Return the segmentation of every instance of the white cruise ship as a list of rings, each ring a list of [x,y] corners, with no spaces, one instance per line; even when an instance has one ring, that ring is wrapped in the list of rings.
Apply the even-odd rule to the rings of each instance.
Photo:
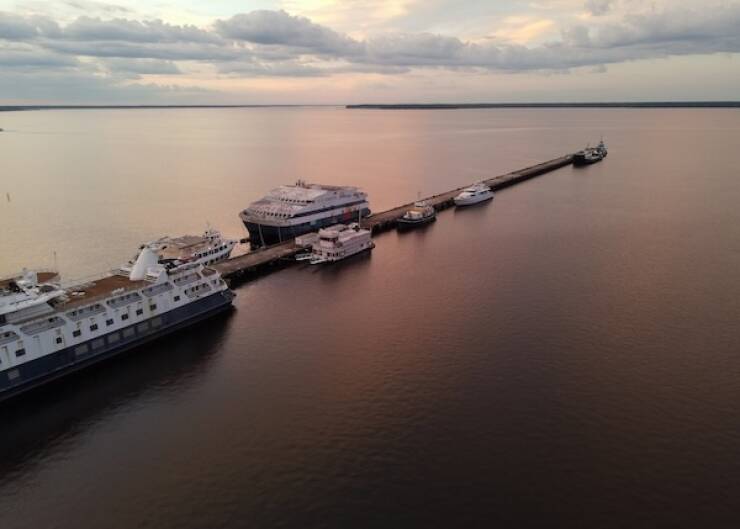
[[[264,246],[289,240],[306,233],[339,223],[346,223],[371,214],[366,194],[355,187],[345,187],[314,184],[299,181],[294,185],[284,185],[270,191],[266,196],[250,205],[240,213],[240,217],[249,232],[251,246]]]
[[[146,247],[140,252],[136,262],[126,274],[121,270],[85,284],[62,288],[55,273],[24,272],[21,276],[0,281],[0,400],[4,399],[102,360],[223,311],[231,306],[234,295],[216,271],[196,263],[175,266],[170,263],[161,263],[153,249]]]
[[[339,261],[351,256],[374,248],[374,244],[371,239],[371,234],[370,230],[361,229],[358,224],[354,223],[349,225],[340,224],[321,229],[318,233],[318,239],[312,246],[312,250],[308,257],[310,264],[319,264]]]

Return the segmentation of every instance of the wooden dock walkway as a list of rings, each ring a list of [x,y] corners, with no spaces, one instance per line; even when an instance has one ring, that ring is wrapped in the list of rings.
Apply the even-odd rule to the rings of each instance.
[[[247,279],[255,275],[294,261],[294,256],[303,249],[291,240],[282,243],[263,248],[231,258],[223,262],[212,265],[223,277],[232,281],[239,281]],[[482,181],[494,191],[516,184],[571,164],[573,160],[573,155],[567,155],[549,161]],[[373,214],[366,218],[362,219],[362,227],[370,230],[375,234],[395,227],[398,219],[414,204],[409,203],[386,211]],[[450,191],[423,199],[439,211],[446,209],[454,205],[453,199],[465,186]]]

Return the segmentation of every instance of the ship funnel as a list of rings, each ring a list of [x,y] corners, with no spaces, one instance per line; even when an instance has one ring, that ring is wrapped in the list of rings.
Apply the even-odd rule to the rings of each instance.
[[[150,267],[157,265],[159,260],[158,256],[149,246],[145,246],[139,254],[133,266],[129,275],[129,279],[132,281],[136,281],[145,279],[147,271]]]

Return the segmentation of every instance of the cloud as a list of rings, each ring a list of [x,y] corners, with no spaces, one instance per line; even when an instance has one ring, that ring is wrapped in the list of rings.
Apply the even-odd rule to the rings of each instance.
[[[226,20],[218,20],[215,24],[216,31],[225,38],[248,42],[263,45],[291,47],[319,53],[342,56],[349,55],[359,52],[362,47],[360,43],[349,37],[324,26],[312,22],[308,18],[290,15],[284,11],[275,11],[259,10],[246,14],[236,15]]]
[[[740,53],[740,3],[720,2],[701,10],[676,7],[672,4],[661,10],[630,13],[620,17],[615,13],[614,2],[590,0],[586,6],[594,16],[583,18],[575,25],[561,25],[560,34],[533,46],[524,44],[530,38],[473,40],[427,32],[397,32],[377,33],[358,39],[306,18],[281,11],[255,11],[217,20],[210,26],[177,25],[161,20],[140,20],[83,16],[65,24],[47,16],[27,16],[0,12],[0,67],[23,73],[16,86],[31,86],[34,74],[40,83],[60,83],[70,89],[86,80],[98,90],[118,96],[120,89],[151,98],[156,91],[170,95],[170,88],[139,89],[148,76],[177,75],[187,82],[182,72],[195,69],[212,77],[208,81],[237,77],[252,78],[309,78],[358,73],[400,75],[415,71],[444,70],[482,74],[489,72],[562,72],[573,68],[602,69],[609,64],[690,54]],[[520,28],[529,35],[548,30],[557,18],[547,19],[545,24],[531,25],[544,19],[524,17],[515,25],[504,22],[500,29]],[[123,13],[111,4],[110,11],[114,16]],[[12,84],[6,80],[3,85],[7,91]],[[70,0],[84,7],[83,0]]]
[[[82,41],[53,40],[42,43],[44,47],[57,52],[71,55],[91,57],[111,57],[153,59],[176,61],[220,61],[235,60],[250,56],[251,52],[247,49],[230,46],[202,45],[195,43],[134,43],[122,41]]]
[[[587,0],[585,4],[585,8],[591,15],[596,16],[602,16],[607,14],[611,10],[614,0]]]
[[[52,53],[47,51],[30,48],[20,49],[0,49],[0,66],[6,70],[11,68],[29,70],[67,68],[79,66],[79,61],[74,57]]]
[[[211,32],[189,25],[179,26],[166,23],[160,20],[146,21],[140,21],[117,18],[110,20],[103,20],[99,18],[80,17],[65,27],[63,35],[65,39],[85,41],[120,41],[142,43],[172,43],[177,42],[222,43],[221,39]]]
[[[197,101],[214,93],[198,87],[134,83],[122,83],[120,78],[102,77],[89,72],[79,71],[66,71],[64,72],[17,72],[12,76],[0,76],[0,95],[4,100],[24,102],[33,101],[43,101],[49,103],[80,104],[153,104],[187,102]]]
[[[19,40],[25,40],[36,37],[39,33],[37,25],[34,21],[34,17],[25,17],[8,13],[0,12],[0,39],[16,41]]]
[[[180,75],[182,72],[174,62],[170,61],[151,59],[133,59],[111,58],[103,62],[110,72],[117,74],[172,75]]]

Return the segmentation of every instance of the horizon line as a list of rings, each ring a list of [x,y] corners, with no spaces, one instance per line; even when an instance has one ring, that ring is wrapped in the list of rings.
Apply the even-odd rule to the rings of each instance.
[[[509,102],[487,103],[398,103],[324,104],[168,104],[94,104],[90,105],[78,104],[50,104],[0,105],[0,112],[43,110],[145,109],[252,108],[290,108],[313,107],[342,107],[348,109],[389,109],[393,110],[416,109],[474,109],[497,108],[740,108],[740,101],[637,101],[633,102],[619,101],[605,101],[603,102]]]

